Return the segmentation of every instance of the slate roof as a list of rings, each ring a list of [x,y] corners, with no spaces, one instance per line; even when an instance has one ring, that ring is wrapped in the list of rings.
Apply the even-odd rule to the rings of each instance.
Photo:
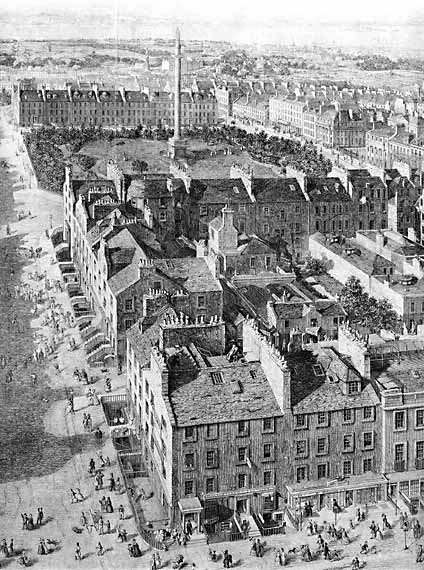
[[[424,357],[421,346],[421,352],[415,351],[409,354],[403,353],[398,355],[391,360],[385,360],[384,365],[382,369],[376,369],[372,370],[371,377],[380,384],[383,389],[397,388],[407,392],[424,391]]]
[[[168,305],[149,317],[145,317],[141,319],[129,329],[127,331],[127,337],[135,354],[137,361],[142,367],[150,362],[151,348],[157,343],[159,336],[160,325],[166,317],[176,317],[177,315],[174,309]]]
[[[276,303],[272,306],[278,318],[288,320],[297,319],[301,319],[307,311],[307,309],[302,301],[301,303]]]
[[[292,384],[291,389],[292,397],[293,413],[307,413],[323,411],[341,410],[345,408],[356,408],[371,405],[377,405],[379,400],[375,391],[371,384],[362,380],[363,388],[359,394],[347,395],[343,393],[341,383],[361,380],[360,376],[347,357],[339,355],[333,347],[327,347],[317,352],[307,351],[297,354],[288,354],[287,361],[292,373]],[[313,366],[319,363],[322,367],[324,376],[317,376],[314,372]],[[326,378],[332,376],[333,382],[329,382]]]
[[[222,288],[218,280],[214,278],[206,262],[203,258],[175,258],[173,259],[163,259],[155,260],[154,264],[157,270],[158,270],[182,288],[190,292],[196,292],[200,293],[205,292],[222,291]]]
[[[241,179],[229,179],[192,179],[190,186],[190,192],[202,204],[210,203],[213,204],[221,204],[225,205],[229,201],[232,203],[242,203],[246,204],[252,202]]]
[[[282,412],[275,398],[274,394],[259,362],[238,362],[217,366],[209,366],[206,358],[199,368],[194,362],[197,357],[193,355],[192,347],[174,348],[166,351],[167,357],[178,355],[180,367],[175,369],[171,367],[169,398],[175,417],[178,426],[199,425],[210,423],[218,423],[281,416]],[[222,376],[222,384],[215,384],[212,378],[212,372],[220,372]],[[187,367],[192,369],[187,373]]]
[[[343,185],[339,178],[310,177],[308,176],[305,180],[305,190],[312,203],[313,202],[318,202],[323,201],[327,202],[332,201],[342,201],[351,202],[351,197]]]
[[[299,201],[306,202],[306,199],[296,178],[280,178],[254,178],[252,186],[253,186],[253,193],[257,202],[276,202]]]
[[[134,179],[131,183],[128,189],[128,198],[134,197],[155,198],[165,197],[172,198],[167,186],[167,177],[157,178],[150,178]]]

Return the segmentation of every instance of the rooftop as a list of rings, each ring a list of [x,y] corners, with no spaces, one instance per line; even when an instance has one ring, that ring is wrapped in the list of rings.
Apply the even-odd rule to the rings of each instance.
[[[160,259],[153,261],[157,271],[159,271],[164,274],[170,279],[175,282],[175,284],[188,291],[201,293],[205,292],[222,291],[221,285],[218,280],[214,278],[204,258],[174,258],[172,259]]]
[[[309,176],[305,178],[305,190],[311,201],[313,202],[326,201],[324,202],[333,201],[343,201],[350,202],[351,198],[339,178],[327,178],[309,177]]]
[[[378,383],[382,389],[393,389],[397,388],[407,392],[413,392],[424,391],[424,356],[423,352],[417,352],[424,350],[424,344],[422,341],[419,349],[410,353],[400,353],[391,359],[385,359],[383,364],[380,368],[375,366],[372,372],[372,379]]]
[[[307,413],[321,411],[341,410],[347,408],[357,408],[369,405],[377,405],[379,401],[374,389],[370,383],[364,384],[361,393],[350,395],[344,395],[341,384],[351,381],[360,381],[361,377],[355,369],[348,358],[340,354],[332,347],[320,347],[317,352],[305,351],[300,353],[288,354],[287,361],[292,373],[292,395],[293,413]]]
[[[198,364],[199,354],[191,344],[190,347],[167,349],[166,354],[170,371],[170,386],[169,397],[178,426],[227,422],[281,416],[282,412],[263,370],[259,362],[245,362],[241,361],[223,364],[222,357],[217,361],[212,358],[205,358]]]
[[[222,178],[222,179],[191,179],[190,191],[199,202],[203,204],[209,203],[214,204],[226,204],[229,200],[232,203],[242,203],[246,204],[252,202],[241,179]]]
[[[276,202],[299,201],[306,202],[306,199],[296,178],[279,178],[254,178],[253,183],[253,193],[257,202]]]

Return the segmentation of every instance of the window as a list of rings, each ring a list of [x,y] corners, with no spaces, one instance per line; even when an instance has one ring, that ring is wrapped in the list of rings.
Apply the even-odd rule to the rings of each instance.
[[[349,408],[350,409],[344,409],[343,412],[343,418],[344,422],[348,423],[352,423],[354,421],[354,417],[353,410]]]
[[[205,296],[201,295],[197,297],[197,304],[198,308],[204,308],[206,306],[205,301]]]
[[[353,471],[352,466],[352,461],[348,460],[343,462],[343,475],[345,476],[352,475]]]
[[[184,457],[184,463],[185,467],[189,468],[193,468],[194,466],[194,453],[186,453]]]
[[[416,444],[416,459],[424,459],[424,441],[417,441]]]
[[[133,299],[126,299],[125,302],[125,311],[130,312],[134,311],[133,310]]]
[[[190,426],[189,427],[185,427],[185,438],[186,440],[190,439],[194,439],[194,427]]]
[[[206,426],[206,438],[209,439],[216,439],[218,435],[218,425],[216,424],[210,424]]]
[[[266,443],[268,444],[264,444],[263,449],[263,455],[264,459],[270,459],[272,456],[272,444]]]
[[[396,462],[399,462],[404,460],[404,444],[402,443],[398,444],[395,444],[395,454],[394,452]]]
[[[363,460],[363,472],[366,473],[372,471],[372,458],[367,458]]]
[[[416,410],[416,427],[424,427],[424,409],[418,409],[420,410]]]
[[[296,442],[296,455],[301,456],[301,455],[305,455],[307,452],[307,441],[305,440],[299,440],[297,441]]]
[[[296,428],[305,428],[306,426],[306,414],[298,414],[294,417],[296,418],[295,423],[296,421]]]
[[[206,481],[206,493],[211,493],[215,491],[215,479],[213,478],[207,478]]]
[[[209,467],[215,467],[216,465],[216,452],[213,450],[208,450],[206,454],[206,466]]]
[[[303,467],[298,467],[296,471],[296,480],[298,483],[305,480],[306,478],[306,467],[302,466]]]
[[[208,207],[206,206],[200,206],[200,215],[202,216],[206,216],[208,213]]]
[[[327,477],[327,464],[319,464],[317,467],[317,475],[318,479]]]
[[[265,418],[263,421],[263,431],[266,432],[273,432],[274,430],[274,419],[272,418]]]
[[[364,432],[363,435],[363,444],[364,448],[371,448],[373,445],[373,433],[371,432]]]
[[[251,257],[250,260],[250,266],[251,268],[255,268],[255,257]]]
[[[133,319],[125,319],[124,323],[125,329],[129,329],[133,324]]]
[[[269,215],[269,209],[268,207],[264,207],[263,210],[263,214],[267,216]]]
[[[405,412],[403,411],[398,411],[394,412],[394,429],[397,430],[401,430],[405,429]]]
[[[263,233],[265,234],[269,234],[269,224],[265,223],[264,225],[263,223]]]
[[[327,438],[318,438],[317,443],[317,453],[320,454],[325,454],[327,450]]]
[[[166,222],[167,220],[167,216],[166,212],[162,211],[159,214],[159,221],[162,222]]]
[[[271,471],[264,471],[264,473],[263,482],[264,486],[271,485]]]
[[[238,434],[241,435],[247,435],[249,431],[249,426],[247,421],[243,420],[242,420],[238,422]]]
[[[187,481],[185,481],[184,488],[184,493],[187,497],[187,495],[192,495],[194,491],[194,482],[191,480]]]
[[[363,420],[366,421],[370,421],[374,419],[374,410],[373,406],[365,406],[363,409]]]
[[[354,438],[353,434],[345,434],[343,440],[343,451],[347,452],[355,450],[354,449]]]
[[[318,412],[317,417],[317,422],[319,426],[323,426],[327,425],[327,412]]]
[[[358,393],[359,391],[359,383],[357,382],[349,382],[347,383],[348,393],[349,395]]]
[[[247,485],[247,478],[246,474],[238,474],[238,488],[245,488]]]
[[[238,450],[238,460],[240,463],[244,463],[246,461],[247,453],[247,448],[245,447],[239,447]]]

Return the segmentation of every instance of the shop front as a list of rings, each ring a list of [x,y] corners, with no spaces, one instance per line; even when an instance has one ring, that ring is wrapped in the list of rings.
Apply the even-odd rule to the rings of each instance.
[[[374,474],[366,474],[327,481],[325,485],[318,485],[318,481],[309,481],[286,486],[287,494],[287,505],[294,517],[298,519],[320,511],[324,508],[332,510],[335,505],[343,509],[351,506],[372,504],[387,499],[387,480],[385,476]]]

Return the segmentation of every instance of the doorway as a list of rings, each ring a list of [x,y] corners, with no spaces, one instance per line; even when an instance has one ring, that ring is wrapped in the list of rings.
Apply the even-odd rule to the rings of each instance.
[[[240,514],[247,514],[248,512],[248,500],[246,499],[237,499],[236,504],[236,511]]]

